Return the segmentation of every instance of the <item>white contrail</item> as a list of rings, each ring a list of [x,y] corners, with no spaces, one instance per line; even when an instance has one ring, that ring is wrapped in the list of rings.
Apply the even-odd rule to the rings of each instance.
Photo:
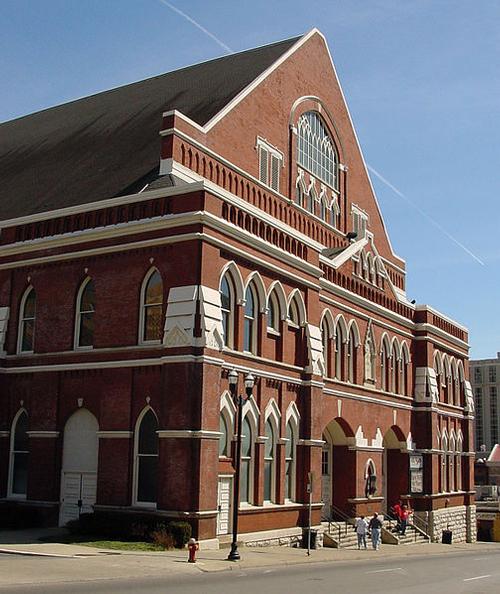
[[[392,184],[370,165],[366,165],[371,173],[372,173],[383,183],[395,192],[400,197],[404,200],[420,213],[424,217],[429,221],[447,237],[462,249],[478,263],[484,266],[484,262],[453,236],[435,220]]]
[[[159,1],[184,18],[212,39],[226,51],[229,53],[233,53],[233,50],[224,43],[213,34],[192,18],[188,15],[176,7],[166,0],[159,0]]]

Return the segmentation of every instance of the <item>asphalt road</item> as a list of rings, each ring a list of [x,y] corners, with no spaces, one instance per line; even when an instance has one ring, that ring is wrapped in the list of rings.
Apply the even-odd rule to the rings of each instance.
[[[0,593],[54,594],[63,593],[77,594],[87,592],[109,594],[120,593],[163,594],[167,593],[180,594],[269,594],[375,594],[379,592],[386,594],[487,594],[500,593],[500,552],[472,552],[412,558],[384,559],[369,561],[356,561],[245,570],[235,567],[231,570],[213,573],[172,574],[145,576],[133,578],[92,579],[91,575],[84,581],[65,581],[61,583],[30,584],[26,583],[18,586],[0,586]],[[22,558],[14,556],[0,555],[0,572],[9,571],[10,564],[25,563],[33,571],[43,572],[46,580],[52,559],[42,558]]]

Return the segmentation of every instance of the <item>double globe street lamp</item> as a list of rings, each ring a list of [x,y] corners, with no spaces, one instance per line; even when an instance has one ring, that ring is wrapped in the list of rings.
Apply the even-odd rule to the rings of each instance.
[[[245,376],[244,384],[245,386],[245,395],[237,395],[238,374],[234,369],[229,372],[228,377],[230,393],[237,408],[237,434],[235,462],[235,475],[233,489],[233,537],[231,545],[231,550],[227,559],[231,561],[241,560],[237,545],[239,505],[240,493],[240,479],[242,431],[242,413],[243,405],[251,398],[255,380],[254,376],[250,373]]]

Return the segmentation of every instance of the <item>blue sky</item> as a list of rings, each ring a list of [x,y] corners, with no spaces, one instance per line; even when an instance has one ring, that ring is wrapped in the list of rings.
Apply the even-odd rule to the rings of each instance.
[[[295,1],[171,0],[176,7],[185,12],[231,49],[238,51],[293,36],[317,26],[327,38],[367,162],[407,198],[403,198],[374,176],[373,181],[395,251],[407,261],[407,290],[409,298],[431,305],[469,327],[472,358],[494,357],[500,349],[500,217],[497,205],[500,198],[499,168],[500,162],[500,2],[493,0],[326,0]],[[160,0],[3,0],[0,4],[0,69],[3,81],[0,97],[0,122],[56,104],[224,54],[223,47]],[[452,241],[441,228],[476,256]],[[423,210],[440,228],[421,214]]]

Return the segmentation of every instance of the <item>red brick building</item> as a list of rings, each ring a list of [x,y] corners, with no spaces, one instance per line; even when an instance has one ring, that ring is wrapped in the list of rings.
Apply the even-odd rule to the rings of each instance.
[[[467,330],[430,307],[409,302],[405,292],[405,262],[393,252],[325,39],[316,29],[304,36],[197,65],[30,115],[0,126],[0,502],[38,508],[56,524],[78,516],[78,499],[85,510],[154,510],[165,517],[189,519],[199,539],[214,539],[230,530],[235,408],[228,392],[228,371],[237,370],[241,382],[250,371],[258,381],[244,411],[240,527],[243,533],[266,531],[269,537],[289,537],[307,523],[307,475],[313,473],[313,519],[387,509],[405,495],[436,537],[450,523],[458,539],[474,540],[472,405],[467,366]]]

